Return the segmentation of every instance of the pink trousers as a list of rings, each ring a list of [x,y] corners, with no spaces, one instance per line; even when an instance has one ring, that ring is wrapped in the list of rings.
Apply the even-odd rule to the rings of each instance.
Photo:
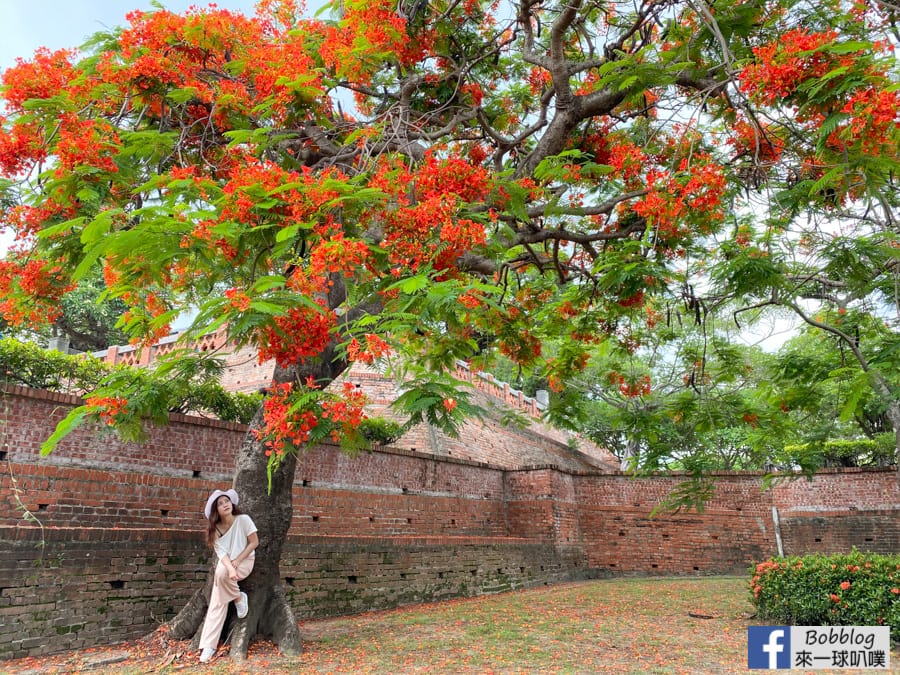
[[[220,560],[215,567],[214,582],[204,623],[199,645],[201,649],[208,648],[215,650],[217,647],[226,616],[229,602],[240,598],[240,591],[237,581],[230,578],[226,567]],[[249,557],[236,566],[239,580],[245,579],[251,572],[254,564],[254,557]]]

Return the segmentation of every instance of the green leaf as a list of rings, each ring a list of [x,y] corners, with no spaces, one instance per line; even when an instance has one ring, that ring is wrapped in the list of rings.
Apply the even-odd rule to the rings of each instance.
[[[256,311],[274,316],[279,316],[284,314],[286,310],[285,307],[270,302],[259,300],[253,300],[250,304],[251,309]]]
[[[78,217],[58,224],[43,228],[37,235],[39,239],[50,239],[76,228],[84,223],[88,219],[85,217]]]
[[[294,239],[302,226],[299,224],[294,224],[280,229],[276,232],[276,242],[281,243]]]
[[[40,447],[40,456],[48,456],[56,447],[61,440],[83,423],[84,420],[88,413],[88,407],[84,405],[75,408],[69,412],[69,414],[58,423],[54,431],[51,435]]]
[[[838,55],[863,52],[868,53],[874,49],[873,43],[865,41],[846,41],[848,42],[826,44],[814,51],[822,51]]]
[[[223,135],[230,139],[228,146],[229,148],[246,143],[252,139],[254,134],[252,130],[236,129],[237,130],[226,131]]]
[[[624,79],[617,87],[618,91],[623,91],[628,89],[638,81],[638,78],[635,74]]]
[[[254,293],[264,293],[274,288],[280,288],[284,286],[286,282],[285,276],[277,275],[270,275],[259,279],[251,286],[250,291]]]
[[[843,166],[838,166],[828,171],[809,188],[809,196],[816,196],[825,188],[829,186],[829,184],[843,176],[845,170]]]
[[[423,273],[415,276],[402,279],[390,285],[387,290],[399,289],[403,294],[413,294],[427,287],[430,281],[429,277]]]
[[[111,229],[112,225],[113,216],[123,213],[122,209],[116,208],[103,211],[84,227],[81,234],[81,243],[86,244],[95,243],[104,239]]]
[[[197,89],[192,87],[185,88],[181,88],[169,90],[166,95],[168,99],[177,104],[183,104],[197,98]]]
[[[102,240],[89,247],[85,250],[84,256],[72,274],[73,280],[78,281],[85,277],[92,269],[100,258],[108,245]]]

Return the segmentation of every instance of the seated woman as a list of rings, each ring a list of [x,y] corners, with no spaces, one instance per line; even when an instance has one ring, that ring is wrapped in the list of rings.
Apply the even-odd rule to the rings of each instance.
[[[216,653],[229,602],[234,601],[238,618],[246,617],[248,610],[247,594],[240,590],[237,582],[247,577],[253,569],[256,549],[259,543],[256,526],[248,515],[242,514],[238,508],[239,497],[235,490],[230,489],[226,491],[216,490],[208,497],[205,508],[205,514],[209,522],[207,540],[218,557],[214,577],[214,582],[200,640],[201,653],[200,662],[208,662]]]

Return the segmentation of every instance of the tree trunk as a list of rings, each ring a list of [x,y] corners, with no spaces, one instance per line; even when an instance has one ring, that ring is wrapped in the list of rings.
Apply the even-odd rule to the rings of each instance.
[[[232,660],[239,661],[245,660],[250,640],[257,634],[271,639],[285,655],[301,654],[302,648],[298,625],[283,589],[280,568],[282,550],[292,519],[292,489],[296,463],[296,453],[286,452],[274,477],[269,492],[265,442],[257,440],[253,431],[264,427],[261,405],[251,423],[237,455],[233,486],[240,498],[239,509],[251,517],[258,529],[259,545],[256,551],[253,571],[239,586],[248,595],[249,611],[245,620],[238,619],[231,608],[221,635],[230,642]],[[274,384],[304,382],[311,377],[319,387],[325,387],[337,378],[350,364],[338,353],[337,345],[342,338],[338,335],[317,358],[292,367],[276,367],[273,376]],[[168,625],[169,635],[175,639],[186,639],[193,636],[193,645],[197,647],[212,587],[215,557],[205,587],[197,591],[188,603]],[[346,298],[343,282],[339,275],[333,275],[333,283],[327,295],[329,307],[338,307]],[[345,313],[345,320],[350,322],[362,313],[377,311],[381,305],[367,303]],[[198,501],[205,499],[206,495],[199,495]]]
[[[230,642],[232,660],[245,660],[250,639],[257,634],[271,639],[285,655],[297,655],[303,650],[296,620],[283,590],[280,572],[280,558],[292,515],[292,488],[296,456],[287,452],[278,470],[273,476],[271,494],[268,490],[265,447],[249,430],[239,450],[233,486],[240,496],[239,508],[252,518],[258,529],[259,541],[253,571],[239,586],[248,594],[249,610],[247,617],[240,621],[231,609],[221,635]],[[214,556],[205,588],[197,591],[188,603],[168,625],[171,637],[178,639],[193,637],[193,645],[197,647],[211,591],[215,561]],[[262,409],[259,409],[249,429],[258,428],[262,422]]]

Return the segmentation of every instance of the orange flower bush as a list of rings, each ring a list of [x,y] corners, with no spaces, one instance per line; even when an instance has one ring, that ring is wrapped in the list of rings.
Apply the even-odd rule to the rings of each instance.
[[[789,625],[890,625],[893,642],[900,639],[900,598],[896,592],[897,582],[900,578],[900,557],[854,551],[850,554],[820,555],[773,559],[759,563],[752,568],[750,584],[752,599],[761,620]]]

